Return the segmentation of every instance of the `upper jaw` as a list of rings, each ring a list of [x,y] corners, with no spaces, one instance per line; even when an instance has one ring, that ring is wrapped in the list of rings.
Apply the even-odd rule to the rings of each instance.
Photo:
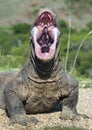
[[[35,53],[36,57],[41,60],[46,62],[47,61],[51,60],[55,55],[56,49],[56,48],[60,34],[60,32],[55,19],[54,16],[51,16],[53,15],[46,11],[44,12],[37,18],[31,31],[31,33],[34,45]]]

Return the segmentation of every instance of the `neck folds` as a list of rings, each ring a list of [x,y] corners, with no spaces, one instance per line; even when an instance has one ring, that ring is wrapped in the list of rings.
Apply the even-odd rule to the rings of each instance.
[[[48,62],[44,62],[40,60],[36,57],[35,56],[34,62],[34,66],[35,70],[41,79],[44,79],[49,78],[54,69],[55,65],[54,58]]]

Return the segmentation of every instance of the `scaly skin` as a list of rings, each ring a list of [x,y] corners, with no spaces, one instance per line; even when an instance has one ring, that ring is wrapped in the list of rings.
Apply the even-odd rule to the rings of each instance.
[[[79,117],[79,115],[77,112],[76,107],[78,100],[78,83],[73,76],[67,75],[64,71],[61,65],[59,53],[60,47],[59,42],[59,38],[58,36],[56,49],[54,57],[48,60],[48,61],[41,60],[37,57],[39,57],[39,53],[38,52],[36,57],[34,46],[35,46],[33,38],[31,41],[31,55],[30,57],[23,67],[23,69],[17,74],[9,73],[6,77],[5,74],[1,74],[0,77],[0,87],[1,87],[0,91],[2,95],[0,98],[1,103],[0,107],[6,109],[8,115],[13,123],[19,123],[23,125],[26,125],[31,122],[35,124],[37,124],[38,120],[33,117],[31,118],[27,115],[25,114],[30,114],[48,112],[55,108],[59,101],[62,103],[61,112],[60,118],[65,119],[73,119],[77,117]],[[50,17],[50,19],[54,19],[49,16],[48,12],[45,12],[44,17],[45,15],[45,18],[44,25],[45,23],[48,30],[49,26],[49,25],[54,27],[54,26],[58,28],[58,26],[54,20],[50,21],[50,23],[48,22]],[[44,52],[49,50],[51,49],[46,47],[50,46],[49,47],[52,45],[45,45],[45,49],[44,47],[42,51],[42,55],[45,60],[47,60],[48,59],[44,56]],[[33,26],[37,26],[37,25],[41,20],[36,21]],[[45,32],[47,37],[47,34],[48,36],[47,30]],[[48,35],[52,35],[50,31]],[[9,80],[12,78],[13,76],[13,80]],[[39,18],[40,19],[41,19],[43,15]],[[43,42],[43,38],[42,41],[40,42]]]

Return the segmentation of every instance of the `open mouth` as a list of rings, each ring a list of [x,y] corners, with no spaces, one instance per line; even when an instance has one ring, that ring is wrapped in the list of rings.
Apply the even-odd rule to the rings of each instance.
[[[54,40],[49,34],[48,32],[48,28],[46,27],[44,27],[41,37],[40,36],[37,40],[38,43],[41,47],[41,52],[44,53],[49,53],[50,49],[50,46],[53,44]]]
[[[36,20],[33,27],[31,32],[32,36],[35,49],[35,53],[38,59],[39,58],[40,60],[47,61],[53,58],[55,54],[57,43],[59,38],[60,32],[57,26],[55,25],[57,24],[54,17],[50,12],[46,11],[42,13]]]

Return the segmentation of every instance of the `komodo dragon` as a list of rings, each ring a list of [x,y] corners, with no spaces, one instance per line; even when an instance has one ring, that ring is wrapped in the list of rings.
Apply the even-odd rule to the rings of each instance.
[[[33,25],[31,31],[30,54],[31,52],[30,57],[27,61],[23,67],[23,69],[17,74],[10,73],[8,76],[3,74],[0,75],[0,87],[3,87],[2,91],[0,90],[2,96],[0,96],[0,107],[5,109],[11,121],[15,123],[19,123],[25,125],[29,123],[29,122],[33,122],[37,123],[37,121],[34,117],[30,117],[26,114],[35,114],[40,113],[49,112],[60,102],[62,103],[60,119],[72,119],[80,117],[80,114],[77,113],[76,107],[78,100],[78,81],[72,76],[66,74],[61,65],[60,58],[60,46],[59,42],[60,36],[60,30],[58,24],[54,15],[52,11],[47,10],[43,10],[38,16]],[[13,76],[13,80],[10,81],[9,78],[11,79]],[[7,81],[9,80],[10,82]]]

